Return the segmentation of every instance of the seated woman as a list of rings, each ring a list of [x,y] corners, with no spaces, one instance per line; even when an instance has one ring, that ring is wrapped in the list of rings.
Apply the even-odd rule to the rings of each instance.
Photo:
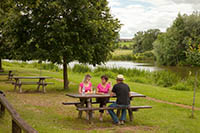
[[[111,83],[108,83],[108,77],[104,75],[105,76],[101,76],[101,83],[98,84],[97,89],[97,93],[102,94],[106,94],[110,92],[111,90]],[[97,98],[96,101],[100,103],[100,107],[105,107],[107,103],[109,100],[109,98]],[[100,110],[99,113],[100,111],[100,121],[103,121],[103,116],[104,110]]]
[[[88,74],[86,75],[85,76],[83,82],[80,83],[79,88],[79,92],[80,94],[85,93],[93,92],[92,91],[92,84],[90,80],[91,80],[91,76]]]

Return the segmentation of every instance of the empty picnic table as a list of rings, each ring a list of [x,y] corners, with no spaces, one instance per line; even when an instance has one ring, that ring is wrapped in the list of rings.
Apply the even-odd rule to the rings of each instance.
[[[45,79],[50,79],[53,77],[41,76],[36,77],[34,76],[29,76],[21,77],[23,76],[18,77],[20,76],[16,77],[17,76],[13,77],[14,80],[15,81],[11,83],[14,85],[14,91],[16,91],[17,87],[19,88],[19,92],[22,93],[22,87],[20,86],[25,85],[38,85],[37,88],[38,92],[40,88],[40,86],[42,86],[44,94],[46,91],[45,87],[49,84],[54,84],[50,82],[45,82]],[[40,80],[37,82],[33,81],[35,82],[32,81],[31,82],[29,81],[20,81],[23,79],[36,79]]]
[[[12,80],[12,79],[14,75],[11,70],[7,72],[1,71],[0,72],[0,76],[6,76],[7,75],[8,76],[8,80]]]
[[[102,110],[117,109],[117,116],[118,114],[118,117],[120,112],[119,112],[122,108],[119,107],[113,108],[108,107],[98,108],[97,107],[95,108],[92,107],[92,104],[96,104],[98,102],[93,102],[89,99],[94,98],[111,98],[110,94],[98,94],[94,93],[84,94],[75,94],[69,93],[65,95],[73,98],[77,98],[80,99],[80,102],[62,103],[65,105],[73,105],[73,103],[76,107],[79,113],[78,116],[80,119],[82,116],[82,111],[87,111],[88,113],[88,117],[90,122],[92,118],[92,111],[98,110]],[[140,109],[151,108],[151,106],[130,106],[128,107],[127,107],[129,114],[130,121],[134,120],[133,119],[133,111],[136,111]],[[145,95],[134,92],[131,92],[131,94],[130,99],[132,100],[133,98],[140,97],[146,97]],[[85,108],[84,106],[86,100],[87,102],[87,106]],[[113,101],[109,101],[109,103],[113,103]],[[117,96],[113,96],[114,98]],[[81,100],[81,99],[85,99],[85,100]]]

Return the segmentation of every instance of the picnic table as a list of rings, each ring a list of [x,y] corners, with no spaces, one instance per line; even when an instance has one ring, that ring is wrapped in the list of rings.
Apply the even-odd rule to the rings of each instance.
[[[123,108],[117,107],[113,108],[109,107],[105,107],[101,108],[98,107],[94,108],[93,109],[92,104],[98,104],[97,102],[93,102],[92,103],[91,98],[116,98],[116,96],[111,97],[110,94],[98,94],[94,93],[84,94],[76,94],[68,93],[65,95],[74,98],[80,99],[80,102],[63,102],[64,105],[75,105],[77,110],[78,110],[78,118],[80,118],[82,117],[82,113],[83,111],[87,111],[88,112],[88,116],[87,116],[89,121],[91,122],[93,115],[92,117],[92,112],[98,110],[102,110],[117,109],[117,113],[118,117],[120,114],[120,110]],[[150,106],[130,106],[125,109],[128,109],[130,121],[134,120],[133,119],[133,111],[138,111],[140,109],[153,108]],[[145,95],[134,92],[131,92],[131,94],[130,99],[133,100],[134,98],[141,97],[146,97]],[[113,103],[116,101],[110,101],[107,103]],[[86,106],[84,106],[86,100]],[[85,100],[82,100],[83,99]]]
[[[36,77],[38,76],[23,76],[25,77],[21,76],[15,76],[14,78],[13,76],[14,82],[11,83],[14,85],[14,91],[16,91],[17,87],[19,88],[19,92],[22,93],[22,87],[20,86],[25,85],[37,85],[37,91],[39,91],[40,87],[41,86],[42,86],[44,94],[46,92],[46,88],[45,87],[49,84],[55,84],[50,82],[45,82],[46,79],[50,79],[53,77],[41,76]],[[22,79],[27,79],[25,80],[29,79],[28,80],[32,79],[36,79],[37,80],[38,78],[38,82],[34,81],[22,81]]]
[[[14,75],[11,70],[7,72],[4,72],[2,69],[0,72],[0,76],[6,76],[7,75],[8,76],[8,80],[12,80],[12,79]]]

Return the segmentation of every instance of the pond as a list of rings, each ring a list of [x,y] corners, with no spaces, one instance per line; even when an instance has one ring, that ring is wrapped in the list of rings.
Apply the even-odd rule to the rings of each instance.
[[[194,74],[196,71],[200,71],[200,67],[191,67],[181,66],[183,67],[179,66],[157,66],[155,63],[151,62],[140,62],[124,61],[109,61],[104,64],[103,64],[99,66],[112,67],[120,68],[118,67],[127,68],[133,68],[142,70],[151,71],[151,72],[153,71],[157,71],[164,70],[172,72],[177,74],[182,77],[188,76],[190,71],[191,71],[194,76]],[[80,64],[77,62],[73,62],[68,65],[71,67],[72,67],[76,64]],[[94,68],[96,68],[91,65],[89,65],[89,67]]]

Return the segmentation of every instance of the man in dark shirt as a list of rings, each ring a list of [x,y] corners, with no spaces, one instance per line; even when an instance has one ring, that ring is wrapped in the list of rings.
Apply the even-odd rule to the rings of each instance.
[[[116,80],[117,82],[117,84],[115,84],[112,90],[111,96],[114,96],[112,95],[116,94],[117,99],[116,103],[111,104],[109,107],[118,107],[116,106],[123,107],[128,107],[130,103],[130,89],[128,85],[124,83],[123,84],[124,79],[123,75],[118,75]],[[126,119],[126,109],[122,109],[122,113],[120,121],[119,120],[117,116],[113,110],[108,110],[108,111],[112,118],[115,124],[124,124],[124,122]]]

